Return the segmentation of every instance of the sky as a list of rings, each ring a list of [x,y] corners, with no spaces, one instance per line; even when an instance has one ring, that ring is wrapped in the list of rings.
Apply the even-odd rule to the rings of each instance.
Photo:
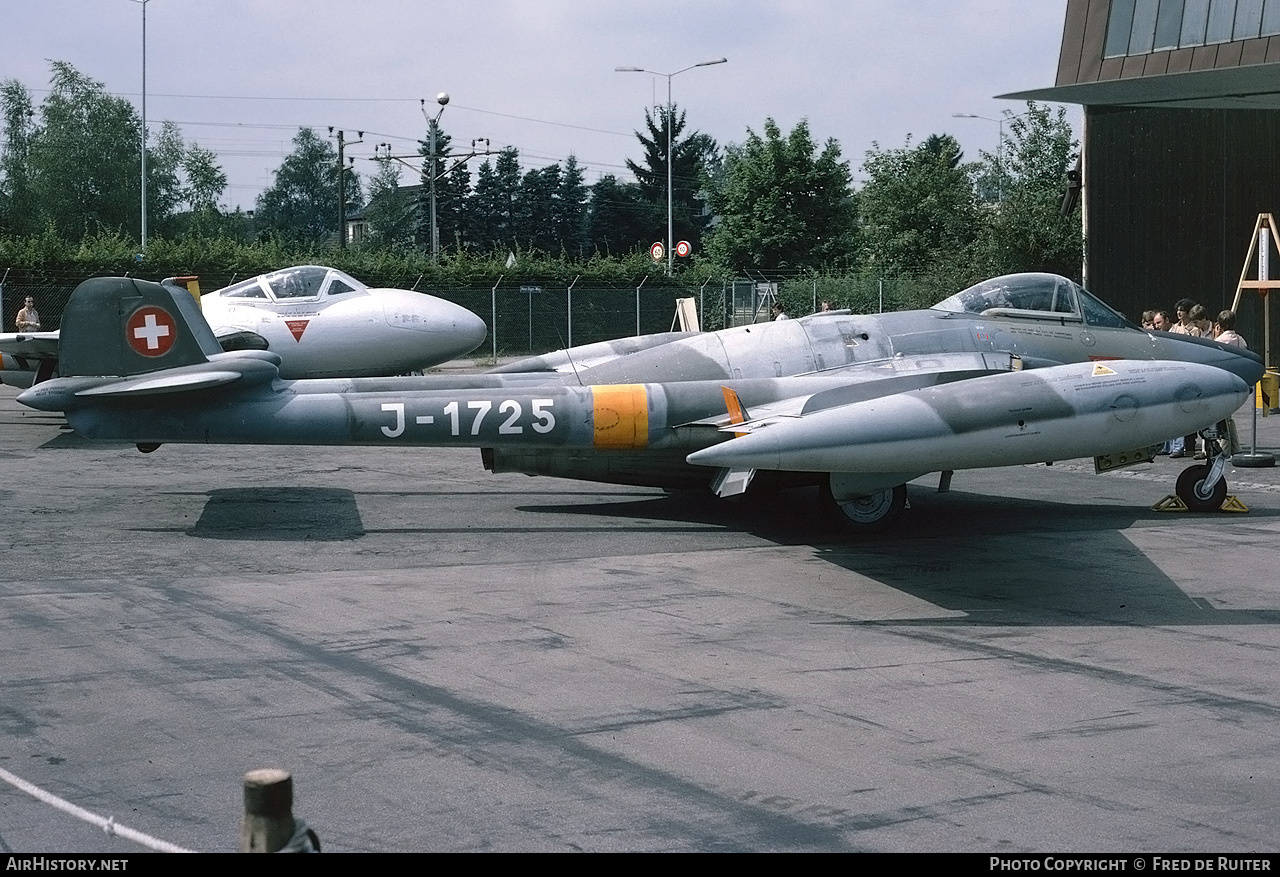
[[[47,94],[51,61],[63,61],[141,108],[145,12],[146,119],[153,136],[164,120],[178,123],[186,141],[213,150],[229,179],[223,206],[248,210],[268,186],[300,126],[345,132],[347,154],[366,178],[375,172],[374,148],[387,142],[393,155],[412,156],[426,129],[425,109],[434,116],[441,91],[451,96],[439,122],[457,148],[486,137],[492,150],[515,146],[525,170],[576,158],[590,185],[608,173],[630,180],[625,160],[640,161],[645,108],[667,103],[667,88],[691,129],[711,135],[721,146],[741,142],[772,118],[785,134],[804,119],[817,143],[836,140],[858,183],[865,153],[948,132],[960,141],[968,161],[997,148],[1002,112],[1020,113],[1026,106],[995,95],[1054,85],[1066,0],[461,0],[147,0],[0,0],[0,80],[15,79],[27,87],[37,107]],[[1067,106],[1068,119],[1079,129],[1080,108]],[[657,74],[614,71],[619,66],[639,67]],[[724,56],[725,64],[683,69]],[[417,174],[406,168],[403,183],[417,183]]]

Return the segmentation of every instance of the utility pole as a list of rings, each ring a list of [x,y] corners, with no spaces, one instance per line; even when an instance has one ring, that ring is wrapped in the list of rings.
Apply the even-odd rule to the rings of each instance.
[[[363,142],[363,131],[357,131],[358,139],[354,141],[344,141],[344,131],[340,129],[336,132],[337,145],[338,197],[338,241],[339,249],[346,249],[346,232],[345,228],[346,210],[345,174],[346,166],[344,159],[344,151],[345,145],[352,145]],[[334,129],[331,125],[329,129],[330,135],[334,134]]]
[[[435,125],[432,121],[432,135],[428,141],[428,154],[420,167],[410,163],[409,159],[422,156],[421,152],[414,155],[392,155],[390,143],[379,143],[375,148],[375,160],[382,161],[393,160],[419,172],[420,177],[429,175],[428,180],[430,199],[431,236],[433,244],[433,261],[438,255],[438,230],[436,218],[435,184],[471,159],[477,157],[495,154],[490,148],[490,138],[472,138],[470,152],[460,156],[452,153],[448,156],[454,159],[453,163],[435,173]],[[484,148],[477,148],[478,143]]]

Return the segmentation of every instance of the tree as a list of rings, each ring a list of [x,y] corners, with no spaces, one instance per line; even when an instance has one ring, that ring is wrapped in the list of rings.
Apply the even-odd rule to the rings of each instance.
[[[574,155],[570,153],[559,176],[559,185],[552,220],[554,233],[559,242],[559,250],[572,259],[582,259],[589,254],[587,239],[588,224],[587,209],[587,189],[585,185],[583,172]]]
[[[293,140],[294,150],[282,163],[275,173],[275,183],[259,196],[256,203],[255,225],[259,233],[296,243],[335,240],[338,232],[337,223],[338,173],[336,150],[329,142],[318,137],[311,128],[300,128]],[[356,208],[361,204],[360,182],[357,174],[345,173],[344,178],[347,202]]]
[[[187,150],[179,129],[173,122],[165,121],[162,126],[154,147],[148,149],[147,185],[147,209],[149,224],[162,233],[171,233],[173,225],[171,221],[175,212],[186,200],[185,188],[180,177],[186,157]]]
[[[528,170],[522,178],[516,201],[516,239],[526,250],[537,250],[550,255],[558,254],[559,244],[555,227],[556,201],[560,184],[560,168],[557,163],[541,168]]]
[[[396,160],[388,158],[379,161],[377,171],[370,182],[368,203],[364,210],[364,216],[371,226],[368,242],[375,246],[389,246],[408,243],[413,240],[416,223],[417,205],[407,200],[400,189],[401,169]]]
[[[42,125],[33,127],[30,99],[15,81],[0,86],[0,104],[6,123],[4,154],[0,158],[2,215],[22,215],[10,228],[28,231],[49,225],[65,238],[76,239],[88,232],[110,232],[135,236],[140,230],[140,149],[141,123],[129,102],[107,95],[102,84],[79,74],[70,64],[52,62],[52,89],[41,107]],[[216,203],[227,183],[213,153],[185,144],[178,126],[167,121],[147,150],[147,213],[150,226],[170,234],[190,225],[193,211],[204,209],[206,231],[217,225]]]
[[[959,145],[951,135],[934,135],[912,148],[909,136],[903,149],[882,150],[874,143],[862,166],[868,180],[859,192],[863,263],[883,269],[918,273],[970,265],[979,227],[979,213],[969,167],[963,164]]]
[[[436,226],[442,251],[452,246],[457,249],[466,234],[466,200],[470,192],[470,175],[465,166],[456,162],[453,156],[452,139],[440,126],[436,119],[429,122],[427,136],[420,143],[419,154],[424,158],[422,163],[418,238],[429,253],[433,249],[431,233],[431,180],[435,178],[436,206]],[[435,153],[432,157],[432,138],[433,132]]]
[[[49,223],[66,238],[77,238],[86,231],[114,231],[132,234],[140,228],[140,120],[129,102],[107,95],[103,84],[83,76],[67,63],[54,61],[52,65],[51,91],[41,106],[42,124],[29,143],[33,193],[40,209],[41,224]]]
[[[17,80],[6,80],[0,87],[0,114],[4,127],[4,137],[0,153],[0,232],[18,235],[33,233],[39,226],[38,204],[34,193],[30,165],[30,150],[35,131],[32,101],[26,89]]]
[[[608,256],[624,256],[641,248],[647,248],[651,242],[652,224],[650,220],[652,205],[645,201],[638,184],[620,182],[616,176],[608,174],[591,187],[587,207],[587,244],[593,252]]]
[[[1027,111],[1016,116],[1005,110],[1007,135],[999,156],[984,154],[983,177],[996,180],[997,199],[983,238],[988,273],[997,274],[1041,270],[1079,278],[1083,255],[1083,240],[1078,203],[1067,216],[1060,211],[1069,170],[1077,163],[1078,144],[1073,138],[1064,107],[1053,112],[1047,106],[1029,102]]]
[[[227,186],[227,176],[216,162],[217,158],[216,154],[193,143],[185,152],[182,163],[182,169],[185,182],[183,197],[190,211],[197,214],[215,214],[219,212],[220,200]]]
[[[492,165],[487,159],[479,168],[474,193],[469,201],[473,217],[475,242],[482,252],[503,251],[516,248],[517,199],[521,182],[518,153],[514,147],[507,147],[500,152]]]
[[[746,143],[727,149],[721,181],[711,190],[711,207],[720,220],[706,248],[715,261],[730,269],[820,268],[849,262],[856,241],[855,214],[850,171],[835,140],[828,140],[819,155],[806,122],[802,121],[784,139],[774,119],[766,119],[763,138],[749,129]]]
[[[648,136],[635,132],[644,150],[644,165],[628,160],[627,165],[636,178],[642,198],[651,208],[653,228],[648,236],[656,240],[666,238],[668,199],[668,170],[667,147],[671,142],[671,202],[672,224],[675,240],[688,240],[698,249],[709,219],[704,213],[702,195],[707,164],[717,156],[718,148],[715,140],[705,133],[691,132],[681,140],[686,125],[685,112],[673,106],[658,108],[656,118],[646,109],[645,123]]]

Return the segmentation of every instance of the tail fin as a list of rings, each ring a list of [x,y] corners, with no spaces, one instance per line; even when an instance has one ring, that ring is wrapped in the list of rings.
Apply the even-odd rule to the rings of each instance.
[[[58,368],[60,376],[128,376],[205,362],[221,349],[193,297],[184,289],[128,278],[93,278],[80,284],[72,294],[61,319]]]

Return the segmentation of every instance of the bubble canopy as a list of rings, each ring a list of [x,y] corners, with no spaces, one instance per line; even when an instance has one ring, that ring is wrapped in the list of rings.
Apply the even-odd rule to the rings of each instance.
[[[1018,273],[984,280],[934,305],[932,309],[954,313],[964,313],[990,317],[1003,317],[1085,323],[1089,325],[1119,328],[1139,328],[1076,283],[1062,276],[1048,273]]]

